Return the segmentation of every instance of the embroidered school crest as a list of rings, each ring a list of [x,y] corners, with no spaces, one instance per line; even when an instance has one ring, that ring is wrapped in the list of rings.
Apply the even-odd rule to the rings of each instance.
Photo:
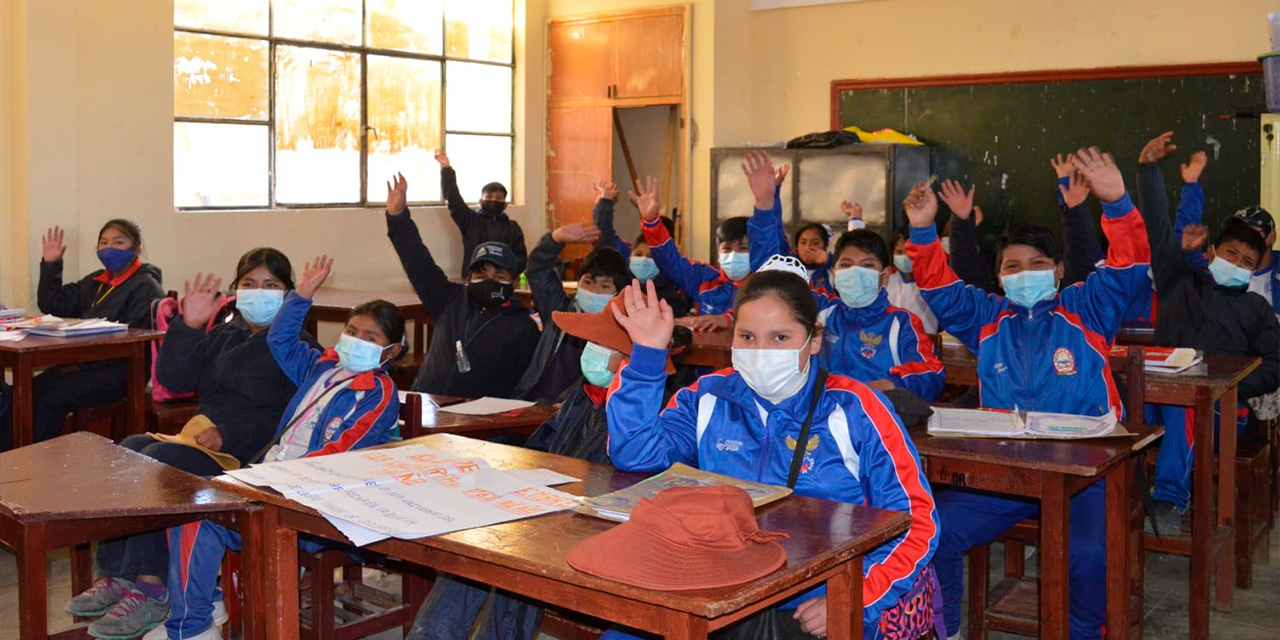
[[[1074,357],[1071,351],[1064,347],[1060,347],[1054,352],[1053,359],[1053,365],[1058,375],[1072,375],[1076,373],[1076,369]]]
[[[805,453],[802,459],[800,470],[801,475],[805,473],[813,466],[814,461],[811,453],[818,447],[820,440],[820,435],[813,435],[807,442],[805,446]],[[788,435],[785,439],[786,446],[789,450],[794,451],[798,444],[795,438]]]
[[[329,441],[332,440],[338,429],[343,423],[342,417],[335,416],[335,417],[331,419],[325,428],[323,436],[325,441]]]
[[[869,359],[875,356],[879,345],[883,342],[883,336],[878,335],[864,331],[862,331],[859,336],[862,344],[860,350],[862,356]]]

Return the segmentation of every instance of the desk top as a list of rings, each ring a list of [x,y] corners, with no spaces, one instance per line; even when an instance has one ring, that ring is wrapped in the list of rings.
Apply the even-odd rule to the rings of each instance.
[[[936,437],[928,435],[924,425],[910,428],[909,433],[920,455],[925,458],[945,458],[974,461],[999,466],[1041,471],[1050,471],[1079,476],[1091,477],[1100,476],[1131,454],[1150,445],[1164,432],[1162,427],[1125,425],[1136,436],[1079,440]]]
[[[182,471],[133,451],[120,447],[109,440],[88,432],[77,432],[0,454],[0,513],[21,522],[177,514],[192,512],[233,511],[245,508],[247,501],[233,493],[214,488],[208,480]]]
[[[106,345],[118,345],[157,340],[164,336],[164,332],[147,329],[131,329],[124,331],[65,338],[42,336],[28,334],[19,341],[0,342],[0,352],[21,353],[35,351],[47,351],[82,348]]]
[[[557,406],[531,406],[520,411],[518,415],[510,416],[503,414],[484,415],[478,416],[449,413],[446,405],[437,412],[435,425],[421,427],[428,433],[447,433],[465,435],[469,433],[534,428],[542,424],[558,410]]]
[[[407,292],[368,291],[327,287],[323,287],[316,291],[312,304],[313,308],[319,308],[327,310],[336,310],[349,311],[359,305],[374,299],[382,299],[395,305],[404,313],[415,312],[422,312],[423,304],[415,293]]]
[[[581,540],[614,527],[615,523],[569,511],[411,541],[390,541],[374,544],[371,548],[393,553],[398,545],[420,545],[638,601],[714,619],[785,590],[888,541],[909,527],[909,517],[905,514],[828,501],[792,496],[757,510],[760,528],[788,532],[791,538],[781,543],[788,554],[786,566],[751,584],[719,589],[677,592],[660,592],[631,587],[576,571],[566,564],[565,555]],[[447,434],[436,434],[394,445],[421,444],[459,456],[483,458],[496,468],[547,468],[585,480],[555,487],[570,494],[596,496],[628,486],[649,475],[621,473],[610,466]],[[296,512],[316,513],[273,493],[239,484],[237,492]],[[217,482],[229,487],[236,485],[221,479]]]

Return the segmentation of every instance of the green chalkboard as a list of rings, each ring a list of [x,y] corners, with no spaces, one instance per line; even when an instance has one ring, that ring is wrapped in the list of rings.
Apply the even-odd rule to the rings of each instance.
[[[1206,198],[1205,219],[1213,224],[1242,206],[1259,203],[1259,119],[1235,117],[1239,109],[1251,109],[1265,103],[1265,88],[1260,73],[1223,75],[1072,80],[877,89],[865,88],[846,90],[834,85],[842,126],[856,125],[866,130],[889,128],[912,134],[935,148],[932,170],[940,179],[953,178],[978,186],[975,203],[983,208],[987,221],[980,230],[986,245],[1015,219],[1036,223],[1058,231],[1055,176],[1047,158],[1089,144],[1114,152],[1131,190],[1138,166],[1137,157],[1147,139],[1171,129],[1179,149],[1164,165],[1173,204],[1181,181],[1177,165],[1194,150],[1205,149],[1211,158],[1202,180]]]

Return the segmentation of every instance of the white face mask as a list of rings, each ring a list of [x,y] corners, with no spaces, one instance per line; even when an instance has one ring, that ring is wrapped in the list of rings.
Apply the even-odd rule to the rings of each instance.
[[[776,404],[798,393],[803,387],[807,379],[812,357],[807,360],[804,371],[799,368],[799,353],[807,348],[812,340],[811,336],[799,349],[754,349],[732,348],[732,363],[735,370],[756,393]]]

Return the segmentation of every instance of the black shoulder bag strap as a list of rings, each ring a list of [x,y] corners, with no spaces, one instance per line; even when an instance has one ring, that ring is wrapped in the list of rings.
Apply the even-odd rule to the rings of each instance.
[[[345,383],[355,378],[352,378],[335,384],[324,391],[312,401],[300,409],[296,411],[296,415],[268,442],[249,460],[249,464],[257,464],[263,462],[263,459],[273,446],[279,443],[282,438],[296,423],[301,418],[305,415],[307,411],[313,407],[332,392],[350,385]]]
[[[803,461],[816,407],[823,394],[828,375],[828,371],[824,369],[819,369],[814,384],[813,391],[807,414],[800,431],[796,444],[788,476],[787,487],[793,489],[798,479],[801,465]]]

